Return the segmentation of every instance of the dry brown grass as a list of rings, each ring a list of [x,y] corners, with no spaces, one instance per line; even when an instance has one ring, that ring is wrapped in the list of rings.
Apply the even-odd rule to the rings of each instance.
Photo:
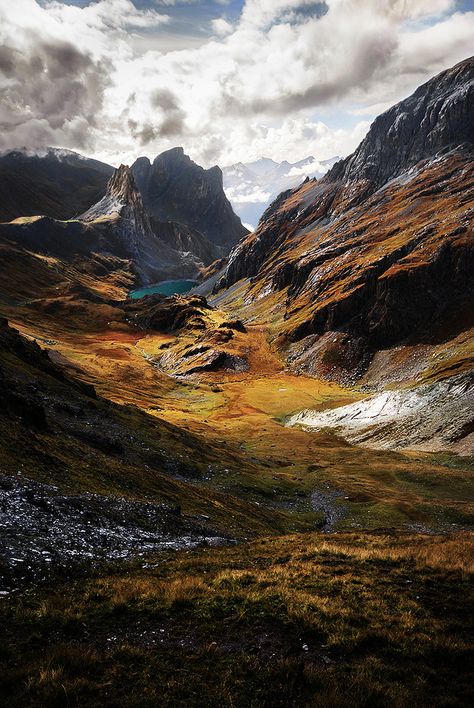
[[[94,706],[101,703],[124,706],[244,706],[267,707],[310,706],[403,708],[407,706],[468,706],[469,625],[472,606],[469,594],[474,536],[466,533],[456,537],[345,533],[328,536],[320,534],[284,536],[257,540],[241,546],[157,557],[149,568],[136,567],[29,596],[12,598],[0,619],[7,629],[7,657],[2,679],[3,694],[12,696],[11,706],[67,705]],[[25,656],[19,671],[17,655]]]

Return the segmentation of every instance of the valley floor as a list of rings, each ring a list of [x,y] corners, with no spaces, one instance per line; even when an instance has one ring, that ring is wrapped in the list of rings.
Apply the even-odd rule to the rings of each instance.
[[[283,527],[287,531],[325,526],[327,530],[397,528],[410,531],[450,531],[469,528],[474,518],[474,463],[472,458],[445,453],[402,452],[367,449],[351,444],[327,430],[311,431],[288,427],[284,424],[294,414],[306,408],[323,411],[362,400],[368,395],[360,390],[290,373],[268,344],[265,329],[259,326],[251,327],[243,339],[251,368],[246,372],[203,372],[193,376],[170,376],[162,372],[156,362],[162,349],[194,342],[195,333],[182,331],[175,335],[139,331],[111,322],[101,330],[64,332],[52,323],[38,330],[30,323],[16,322],[20,332],[49,348],[51,358],[72,374],[93,385],[101,396],[116,403],[135,406],[158,420],[176,425],[181,431],[198,437],[209,451],[212,463],[201,466],[194,482],[248,501],[257,507],[275,509],[287,515]],[[74,481],[73,491],[89,491],[90,480],[83,481],[79,478]],[[100,492],[118,492],[101,485]],[[51,477],[41,475],[41,481],[51,481]],[[52,478],[60,487],[65,481]]]

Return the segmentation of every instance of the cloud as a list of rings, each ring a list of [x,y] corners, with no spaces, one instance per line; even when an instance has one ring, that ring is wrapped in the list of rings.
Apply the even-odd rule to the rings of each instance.
[[[49,16],[65,24],[76,22],[78,31],[82,28],[91,27],[104,31],[132,28],[143,28],[156,27],[169,22],[169,16],[152,9],[139,10],[131,0],[99,0],[91,3],[82,8],[74,5],[70,5],[54,0],[46,0],[45,9]]]
[[[4,149],[14,144],[42,148],[51,143],[60,141],[65,146],[85,148],[90,145],[89,130],[96,125],[96,117],[102,109],[105,88],[109,76],[110,66],[106,58],[96,60],[86,51],[82,51],[69,41],[46,36],[30,31],[26,36],[17,38],[16,45],[3,43],[0,52],[0,147]]]
[[[328,3],[323,1],[307,0],[247,0],[244,4],[241,21],[242,26],[265,28],[273,24],[278,21],[295,22],[302,18],[308,16],[308,11],[311,11],[311,16],[318,17],[324,14],[328,9]]]
[[[211,26],[214,33],[219,36],[225,36],[229,34],[233,31],[233,25],[223,18],[216,18],[211,21]]]
[[[230,201],[236,204],[257,203],[267,203],[271,196],[271,192],[266,192],[258,188],[243,194],[238,186],[237,188],[230,187],[226,191],[226,195]]]
[[[141,8],[130,0],[98,0],[81,7],[51,0],[0,0],[0,146],[43,147],[48,144],[86,150],[112,162],[129,161],[144,150],[151,156],[180,143],[202,165],[252,160],[262,155],[293,162],[313,153],[319,161],[354,149],[376,112],[405,96],[432,75],[472,53],[474,12],[456,10],[457,4],[448,0],[339,0],[246,0],[239,17],[231,21],[222,16],[226,2],[215,2],[216,17],[212,20],[210,37],[208,14],[199,45],[176,51],[158,51],[161,39],[173,31],[166,8],[176,5],[183,14],[188,3],[198,12],[199,4],[156,0],[153,7]],[[330,124],[337,112],[340,128]]]
[[[329,165],[325,165],[317,161],[312,162],[299,167],[293,166],[288,172],[285,176],[288,177],[304,177],[309,174],[320,173],[322,174],[329,170]]]
[[[181,136],[184,131],[184,126],[185,114],[181,109],[175,95],[168,89],[157,89],[150,96],[150,103],[153,109],[159,109],[157,118],[156,116],[153,122],[141,122],[129,117],[128,124],[132,137],[139,140],[140,146],[145,146],[159,138],[167,138]],[[128,100],[128,106],[136,106],[136,93],[132,93]]]

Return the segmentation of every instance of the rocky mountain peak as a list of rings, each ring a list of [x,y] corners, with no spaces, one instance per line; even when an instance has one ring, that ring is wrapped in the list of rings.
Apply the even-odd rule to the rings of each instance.
[[[156,172],[157,170],[162,169],[173,170],[177,168],[180,169],[186,168],[192,166],[198,167],[184,151],[183,147],[175,147],[161,153],[155,157],[152,163],[152,170]]]
[[[91,221],[101,217],[110,216],[116,212],[124,216],[123,208],[130,208],[140,213],[140,221],[145,222],[147,218],[143,201],[130,168],[122,164],[114,172],[107,183],[106,192],[103,198],[82,215],[80,219],[86,221]]]
[[[248,232],[234,212],[224,192],[222,171],[216,166],[205,169],[194,162],[184,151],[182,147],[175,147],[157,156],[151,164],[141,158],[132,165],[131,170],[148,212],[158,222],[176,221],[198,231],[223,251],[220,255],[225,255],[235,243]]]
[[[176,146],[165,151],[159,155],[156,156],[154,161],[162,160],[162,161],[170,159],[185,158],[190,159],[184,152],[184,148],[180,146]]]
[[[410,96],[377,117],[371,126],[367,135],[353,154],[336,164],[325,178],[325,181],[341,180],[346,183],[367,180],[376,188],[382,185],[422,160],[427,159],[446,149],[474,140],[474,122],[472,118],[474,107],[474,56],[437,75],[421,86]]]
[[[107,184],[106,193],[101,200],[94,205],[79,218],[86,222],[109,222],[113,228],[125,253],[134,259],[139,271],[143,264],[143,249],[146,244],[154,239],[149,217],[144,206],[141,195],[137,188],[133,175],[129,167],[122,164],[113,174]]]

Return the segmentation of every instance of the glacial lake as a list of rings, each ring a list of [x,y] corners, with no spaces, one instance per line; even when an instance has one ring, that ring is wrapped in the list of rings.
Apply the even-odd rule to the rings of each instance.
[[[129,293],[129,297],[133,299],[138,299],[150,294],[161,294],[166,296],[170,296],[174,294],[182,294],[187,292],[197,285],[199,282],[192,280],[167,280],[140,289],[134,290]]]

